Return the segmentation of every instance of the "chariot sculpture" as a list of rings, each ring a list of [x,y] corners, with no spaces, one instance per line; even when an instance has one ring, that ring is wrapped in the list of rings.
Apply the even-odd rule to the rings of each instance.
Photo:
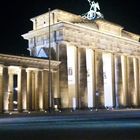
[[[96,3],[92,0],[88,0],[90,6],[90,10],[82,16],[84,18],[89,20],[93,20],[101,18],[105,17],[103,15],[103,13],[102,15],[99,11],[100,9],[99,4],[97,1]]]

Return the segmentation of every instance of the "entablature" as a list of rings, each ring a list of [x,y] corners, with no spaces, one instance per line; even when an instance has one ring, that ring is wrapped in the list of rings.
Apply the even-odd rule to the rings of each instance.
[[[5,66],[17,66],[26,68],[31,67],[35,68],[48,69],[49,67],[49,60],[40,58],[26,57],[20,56],[8,55],[0,54],[0,64],[1,64]],[[57,70],[58,69],[61,62],[60,61],[56,61],[52,60],[50,62],[51,66],[51,69]]]
[[[123,37],[110,34],[106,33],[96,30],[84,28],[80,28],[78,27],[67,23],[66,25],[65,23],[64,36],[64,40],[71,43],[76,44],[79,46],[92,46],[93,42],[95,43],[94,48],[99,48],[111,50],[115,50],[116,52],[116,49],[120,51],[128,53],[133,53],[131,52],[138,54],[140,51],[140,42],[131,39],[127,39]]]
[[[29,31],[29,32],[22,35],[23,38],[28,40],[37,36],[45,35],[49,36],[49,26],[48,26],[35,30]],[[54,31],[59,31],[63,30],[64,27],[62,26],[64,26],[63,23],[57,23],[50,26],[51,33],[56,32]]]
[[[131,53],[138,54],[140,53],[140,42],[136,40],[139,38],[137,37],[139,36],[125,31],[123,31],[123,33],[127,33],[129,36],[133,36],[130,38],[128,38],[118,35],[111,34],[107,32],[102,32],[102,31],[95,28],[91,28],[84,25],[84,26],[80,24],[75,24],[67,22],[60,22],[62,23],[58,23],[51,26],[51,42],[57,41],[58,43],[62,41],[70,42],[78,46],[91,46],[95,43],[94,48],[99,49],[97,48],[107,49],[111,51],[119,51],[127,53]],[[24,38],[29,40],[30,39],[36,39],[36,44],[37,47],[41,43],[37,44],[37,36],[43,36],[43,34],[46,38],[41,39],[42,42],[46,41],[47,44],[48,42],[48,37],[49,33],[48,31],[48,27],[47,27],[40,29],[31,31],[28,33],[23,35]],[[119,26],[115,27],[118,28],[121,30],[121,27],[117,27]],[[31,45],[34,46],[35,46],[35,44]],[[55,33],[55,37],[54,39],[54,35]],[[30,45],[29,46],[32,44],[30,43],[29,42]],[[133,37],[134,39],[131,38]],[[31,41],[34,42],[35,42],[35,41]]]

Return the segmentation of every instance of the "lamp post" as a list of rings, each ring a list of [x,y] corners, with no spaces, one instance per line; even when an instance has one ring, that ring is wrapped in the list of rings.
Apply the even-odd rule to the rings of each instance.
[[[48,108],[49,112],[51,112],[52,106],[52,99],[51,86],[51,41],[50,28],[50,8],[48,9],[49,15],[49,67],[48,80]]]

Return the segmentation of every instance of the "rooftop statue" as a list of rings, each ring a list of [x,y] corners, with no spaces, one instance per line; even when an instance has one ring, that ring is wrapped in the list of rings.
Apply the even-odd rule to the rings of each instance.
[[[98,1],[96,4],[93,0],[88,0],[90,6],[90,10],[86,13],[85,12],[84,16],[81,16],[84,18],[90,20],[95,20],[96,19],[103,18],[103,14],[102,14],[97,10],[101,10],[100,9]]]

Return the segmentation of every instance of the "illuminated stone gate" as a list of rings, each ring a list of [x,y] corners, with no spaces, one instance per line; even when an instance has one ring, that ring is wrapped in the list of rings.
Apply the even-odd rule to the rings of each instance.
[[[29,42],[28,50],[30,51],[30,57],[17,56],[0,54],[0,112],[7,112],[15,110],[20,111],[39,111],[48,110],[49,108],[72,109],[92,108],[101,107],[99,108],[110,107],[124,108],[127,107],[139,107],[140,105],[140,49],[140,36],[126,31],[120,26],[109,22],[103,19],[98,19],[91,21],[80,16],[60,10],[54,10],[49,13],[44,14],[31,19],[33,23],[33,30],[23,35],[23,38],[28,40]],[[49,52],[51,53],[51,61],[48,60]],[[49,14],[50,16],[50,27],[49,24]],[[49,51],[49,41],[51,50]],[[49,92],[49,85],[51,86]]]
[[[99,19],[92,21],[85,19],[80,16],[57,9],[50,12],[50,27],[49,24],[49,13],[46,13],[31,19],[33,23],[33,30],[22,36],[29,41],[29,45],[28,49],[31,56],[40,57],[48,57],[49,39],[49,26],[51,30],[50,36],[51,46],[51,55],[53,60],[61,61],[57,78],[59,79],[55,86],[59,86],[56,89],[58,90],[55,95],[56,97],[61,99],[61,108],[93,108],[97,106],[100,107],[140,107],[140,89],[139,91],[140,79],[140,41],[139,43],[140,36],[126,31],[120,26],[109,22],[103,19]]]

